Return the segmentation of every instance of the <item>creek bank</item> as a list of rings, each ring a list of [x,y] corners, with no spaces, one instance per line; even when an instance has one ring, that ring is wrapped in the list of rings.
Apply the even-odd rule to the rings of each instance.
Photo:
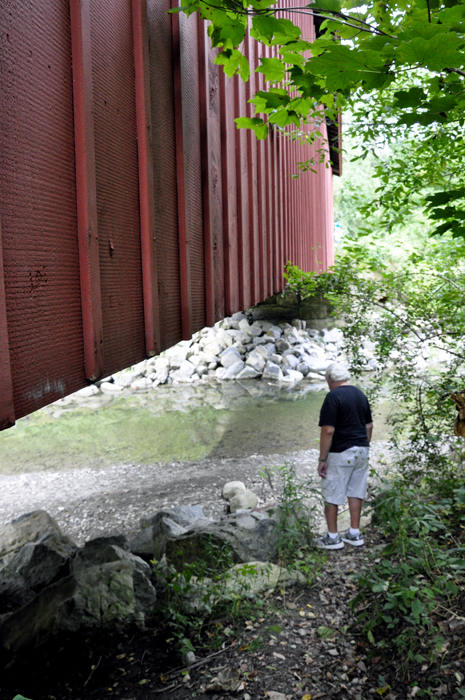
[[[17,655],[44,644],[58,634],[83,630],[115,628],[120,631],[132,623],[142,627],[153,618],[159,590],[167,580],[158,577],[170,570],[182,573],[186,567],[202,564],[215,568],[219,551],[228,553],[223,589],[228,595],[257,594],[264,590],[272,590],[278,585],[306,581],[302,575],[289,573],[272,564],[259,567],[276,559],[280,540],[281,509],[277,506],[258,509],[237,508],[215,521],[206,518],[201,507],[179,507],[158,512],[141,520],[142,529],[130,543],[122,534],[90,540],[80,547],[62,533],[55,520],[45,511],[37,511],[23,516],[0,529],[0,647],[4,666],[14,662]],[[194,609],[199,609],[198,597],[202,600],[205,594],[206,578],[197,592],[189,585],[189,598]],[[229,493],[231,504],[237,496],[255,496],[242,485],[235,481],[236,489]],[[247,573],[231,565],[248,563]],[[158,560],[158,566],[153,570],[148,562]],[[248,583],[253,568],[253,586]]]

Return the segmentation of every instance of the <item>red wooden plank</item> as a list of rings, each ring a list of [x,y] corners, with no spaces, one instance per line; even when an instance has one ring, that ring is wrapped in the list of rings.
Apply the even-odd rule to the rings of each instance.
[[[2,239],[1,222],[0,225],[0,430],[3,430],[15,424],[15,415],[13,399],[13,389],[10,356],[7,321],[5,292],[3,258]]]
[[[75,129],[76,183],[81,293],[85,365],[86,377],[93,381],[104,374],[103,325],[102,320],[97,213],[94,136],[92,80],[90,11],[89,0],[70,0],[70,11],[72,50],[74,109]]]
[[[250,259],[250,277],[251,303],[255,305],[260,301],[259,247],[258,189],[257,176],[257,164],[258,154],[257,139],[251,130],[247,130],[248,168],[248,175],[249,223]],[[258,63],[257,56],[257,45],[248,34],[245,45],[245,53],[249,60],[251,68],[251,74],[246,86],[247,116],[253,117],[253,107],[248,102],[254,95],[257,89],[257,82],[254,70]]]
[[[173,47],[173,66],[176,138],[176,156],[178,208],[179,246],[180,272],[181,304],[182,336],[186,339],[191,338],[190,327],[192,313],[191,304],[191,291],[189,283],[190,275],[190,268],[189,251],[187,237],[185,173],[183,137],[182,84],[180,45],[180,23],[179,16],[176,12],[172,17]],[[176,7],[178,3],[174,0],[171,6]]]
[[[238,261],[239,218],[237,208],[237,188],[236,184],[238,173],[236,169],[236,128],[233,120],[236,110],[234,84],[222,71],[220,75],[221,125],[222,157],[223,215],[224,250],[225,300],[225,311],[228,316],[240,309],[240,287]]]
[[[208,47],[206,46],[205,23],[199,17],[198,21],[199,27],[199,78],[200,100],[201,161],[204,226],[205,266],[205,288],[206,322],[209,327],[215,323],[215,315],[214,308],[215,304],[214,289],[213,241],[211,201],[210,187],[211,183],[210,162],[209,121],[209,87],[207,57]]]
[[[146,354],[158,354],[161,350],[160,341],[156,243],[153,164],[149,61],[147,15],[147,0],[132,0],[133,20],[136,103],[138,152],[140,222],[145,336]]]
[[[245,129],[236,129],[235,135],[237,186],[237,226],[238,248],[239,284],[239,309],[244,309],[251,305],[250,278],[250,260],[249,231],[250,212],[248,179],[249,167],[248,136]],[[246,97],[246,87],[237,75],[234,79],[234,95],[238,116],[245,116],[247,112]]]
[[[222,134],[221,117],[221,92],[218,66],[214,64],[215,53],[210,47],[210,39],[208,35],[206,22],[198,19],[200,111],[202,182],[205,256],[205,276],[206,322],[210,326],[224,316],[224,298],[225,294],[223,240],[223,180],[227,181],[227,170],[224,166],[224,145],[221,141]],[[232,114],[227,114],[226,118],[232,122]]]

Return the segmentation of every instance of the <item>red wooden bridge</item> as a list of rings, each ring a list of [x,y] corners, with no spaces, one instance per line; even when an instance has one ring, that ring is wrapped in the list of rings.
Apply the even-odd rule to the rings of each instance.
[[[332,261],[332,171],[324,164],[317,167],[318,173],[291,179],[298,162],[311,158],[313,151],[276,130],[264,143],[234,125],[234,116],[253,116],[247,101],[263,84],[263,76],[253,72],[249,83],[226,78],[213,62],[205,25],[196,16],[168,15],[169,0],[4,0],[0,3],[0,428],[9,427],[16,419],[82,387],[96,378],[111,374],[169,346],[206,325],[282,290],[284,264],[289,260],[308,270],[326,268]],[[247,39],[245,47],[252,66],[258,66],[260,54],[270,56],[272,51]],[[312,38],[314,30],[311,18],[299,16],[304,38]]]

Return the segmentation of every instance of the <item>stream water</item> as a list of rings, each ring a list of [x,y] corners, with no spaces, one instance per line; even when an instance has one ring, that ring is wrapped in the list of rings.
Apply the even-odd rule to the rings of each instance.
[[[115,397],[107,396],[93,397],[82,402],[73,395],[18,421],[15,427],[0,433],[0,473],[5,474],[47,470],[65,470],[86,467],[104,467],[120,464],[149,464],[155,462],[189,461],[205,458],[246,457],[255,454],[284,454],[300,450],[318,447],[318,416],[326,391],[326,385],[304,381],[290,389],[259,380],[195,385],[163,386],[145,394],[135,395],[128,392]],[[386,417],[390,409],[386,401],[376,417],[374,440],[386,440]]]

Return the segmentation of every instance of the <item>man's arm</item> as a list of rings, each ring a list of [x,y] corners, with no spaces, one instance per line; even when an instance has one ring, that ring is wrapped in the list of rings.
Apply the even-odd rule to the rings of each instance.
[[[322,478],[326,478],[327,470],[327,460],[328,454],[330,450],[335,429],[333,426],[321,426],[320,443],[320,456],[318,466],[318,473]]]
[[[370,444],[372,436],[373,428],[373,423],[368,423],[370,424],[366,424],[367,438],[369,444]]]

